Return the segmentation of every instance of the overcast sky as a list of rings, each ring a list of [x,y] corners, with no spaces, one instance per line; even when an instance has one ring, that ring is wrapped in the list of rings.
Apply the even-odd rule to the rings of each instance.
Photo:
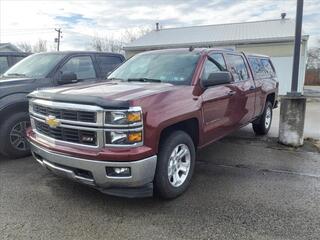
[[[0,42],[10,42],[14,43],[25,42],[33,43],[40,38],[46,40],[49,47],[53,48],[56,35],[54,28],[61,27],[63,32],[63,37],[60,50],[83,50],[90,49],[90,39],[94,36],[111,36],[120,39],[125,29],[154,28],[155,22],[159,22],[163,28],[210,24],[263,20],[280,18],[280,12],[286,12],[288,18],[295,18],[296,0],[181,0],[125,0],[110,1],[106,0],[70,0],[66,1],[58,0],[53,1],[45,0],[30,1],[0,0]],[[305,0],[303,27],[304,32],[310,35],[309,46],[319,46],[318,39],[320,39],[320,0]]]

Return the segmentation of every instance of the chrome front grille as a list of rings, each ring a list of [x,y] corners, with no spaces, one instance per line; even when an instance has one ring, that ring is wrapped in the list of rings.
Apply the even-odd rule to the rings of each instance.
[[[54,139],[80,144],[96,146],[94,145],[97,145],[97,135],[96,131],[92,131],[77,129],[68,128],[62,127],[52,128],[47,124],[38,120],[34,120],[34,124],[35,128],[38,132]]]
[[[29,102],[29,108],[31,123],[36,138],[49,144],[56,145],[71,146],[69,147],[77,146],[87,148],[120,147],[137,147],[143,145],[143,120],[137,123],[125,125],[106,123],[107,116],[109,116],[111,112],[124,112],[131,109],[106,109],[97,106],[63,102],[59,102],[41,99],[36,99],[32,98]],[[124,133],[142,131],[142,140],[139,142],[133,142],[129,144],[111,143],[108,141],[107,136],[111,136],[111,132],[116,133],[120,132]],[[133,107],[137,112],[136,108],[141,111],[141,107]]]
[[[95,106],[78,104],[57,102],[39,99],[31,99],[29,102],[29,109],[32,127],[35,133],[37,133],[38,138],[50,143],[55,144],[60,143],[67,146],[72,146],[77,145],[90,148],[100,148],[104,146],[104,132],[103,128],[104,124],[104,111],[101,107]],[[50,125],[48,119],[53,119],[57,124],[54,126]]]
[[[92,123],[96,123],[96,113],[94,112],[80,111],[64,109],[58,109],[46,106],[43,106],[38,104],[34,104],[33,107],[33,111],[38,114],[46,116],[50,116],[48,115],[54,116],[59,119],[63,119],[73,121],[87,122]]]

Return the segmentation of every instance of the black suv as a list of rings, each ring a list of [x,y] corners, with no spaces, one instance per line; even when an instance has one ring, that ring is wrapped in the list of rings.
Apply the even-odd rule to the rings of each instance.
[[[73,83],[78,84],[91,81],[104,81],[107,75],[126,59],[121,54],[97,52],[52,52],[44,53],[34,54],[22,60],[4,73],[0,78],[0,153],[7,156],[16,158],[25,156],[30,153],[28,143],[25,137],[25,130],[30,124],[28,113],[28,107],[27,94],[37,89],[58,86],[64,84],[69,84]]]
[[[4,72],[16,63],[18,62],[29,55],[29,53],[19,52],[0,52],[0,74],[4,73]]]

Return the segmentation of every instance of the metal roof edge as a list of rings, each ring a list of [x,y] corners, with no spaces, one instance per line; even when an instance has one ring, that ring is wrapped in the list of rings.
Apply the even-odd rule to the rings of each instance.
[[[293,40],[294,42],[294,36],[289,36],[291,37],[270,38],[251,39],[237,40],[236,41],[232,40],[226,41],[206,42],[187,43],[171,44],[159,44],[155,45],[135,46],[125,46],[124,45],[123,50],[127,51],[130,50],[134,51],[136,50],[153,49],[162,48],[165,46],[168,48],[182,47],[191,46],[196,47],[205,45],[212,46],[221,46],[226,45],[239,44],[244,45],[244,44],[265,43],[280,43],[288,41],[292,42]],[[309,39],[309,35],[302,35],[302,40],[306,41]]]

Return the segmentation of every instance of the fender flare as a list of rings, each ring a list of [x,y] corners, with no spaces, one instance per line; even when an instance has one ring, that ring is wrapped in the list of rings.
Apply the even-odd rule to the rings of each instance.
[[[27,95],[27,93],[16,93],[18,94],[14,94],[3,97],[0,101],[0,113],[4,111],[8,108],[8,107],[13,106],[16,104],[21,104],[25,103],[27,107],[28,102]],[[28,110],[27,108],[26,110]]]
[[[158,152],[158,149],[162,132],[167,128],[186,121],[194,119],[197,121],[198,125],[198,138],[199,142],[202,134],[200,129],[201,127],[201,122],[200,117],[196,114],[192,114],[194,115],[184,116],[178,119],[175,119],[175,121],[172,121],[174,118],[166,120],[159,125],[158,125],[157,129],[159,129],[157,132],[156,137],[157,141],[156,148]]]
[[[28,102],[27,95],[27,93],[16,93],[14,94],[8,95],[4,97],[0,100],[0,110],[7,107],[8,106],[17,102]]]

